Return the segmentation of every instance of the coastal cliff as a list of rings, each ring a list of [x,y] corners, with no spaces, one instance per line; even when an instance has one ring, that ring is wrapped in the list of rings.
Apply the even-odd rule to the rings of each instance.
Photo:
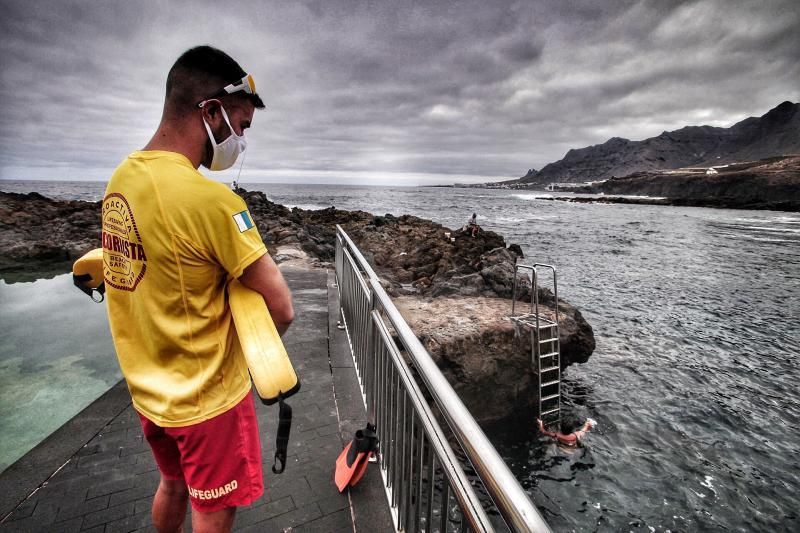
[[[576,189],[575,192],[598,193],[609,195],[642,195],[665,198],[663,202],[672,205],[682,205],[747,209],[768,209],[800,212],[800,157],[781,157],[758,161],[717,167],[714,173],[707,174],[705,170],[679,170],[666,173],[642,172],[608,180],[592,186]]]
[[[530,359],[530,334],[517,334],[509,318],[515,261],[523,258],[519,245],[507,246],[502,236],[485,230],[476,236],[413,216],[374,215],[363,211],[290,209],[269,200],[263,192],[239,190],[273,258],[280,264],[330,268],[335,256],[335,226],[341,225],[370,262],[400,310],[476,418],[481,421],[494,421],[536,404],[538,391]],[[36,193],[20,194],[0,192],[0,272],[4,277],[34,270],[68,271],[72,261],[100,244],[100,202],[54,201]],[[587,361],[595,346],[592,329],[577,309],[563,301],[558,305],[561,325],[562,366]],[[554,298],[550,292],[539,288],[539,298],[551,316],[554,312]],[[530,301],[530,283],[526,277],[519,277],[519,298]]]
[[[692,166],[705,167],[748,161],[777,156],[800,154],[800,104],[786,101],[759,117],[750,117],[728,128],[705,126],[687,126],[677,130],[664,132],[657,136],[638,141],[615,137],[601,144],[569,150],[563,159],[549,164],[538,171],[532,169],[518,180],[505,183],[535,186],[541,186],[554,183],[598,181],[640,172],[651,172]]]

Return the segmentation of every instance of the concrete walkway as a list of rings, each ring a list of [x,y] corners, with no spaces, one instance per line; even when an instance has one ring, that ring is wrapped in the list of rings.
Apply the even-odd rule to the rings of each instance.
[[[337,329],[338,295],[332,274],[322,270],[283,269],[293,292],[297,320],[283,339],[302,383],[301,391],[290,399],[294,414],[287,466],[283,474],[275,475],[271,472],[278,407],[256,404],[262,435],[266,491],[256,503],[237,512],[235,531],[282,532],[392,531],[390,516],[377,465],[371,465],[359,486],[341,495],[333,483],[333,469],[336,458],[356,428],[365,426],[365,414],[345,333]],[[104,532],[152,531],[150,510],[159,475],[147,443],[142,441],[142,432],[124,383],[120,383],[0,475],[0,517],[5,516],[0,531],[79,531]],[[188,517],[185,530],[192,531]]]

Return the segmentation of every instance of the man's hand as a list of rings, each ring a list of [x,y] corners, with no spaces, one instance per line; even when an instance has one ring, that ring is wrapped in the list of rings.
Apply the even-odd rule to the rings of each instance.
[[[294,319],[294,314],[290,289],[280,271],[268,253],[267,253],[247,267],[239,278],[240,282],[245,286],[261,294],[264,299],[276,328],[280,335],[284,334]]]
[[[557,437],[559,434],[555,432],[551,432],[546,430],[541,419],[537,417],[537,422],[540,433],[546,436],[551,437]]]

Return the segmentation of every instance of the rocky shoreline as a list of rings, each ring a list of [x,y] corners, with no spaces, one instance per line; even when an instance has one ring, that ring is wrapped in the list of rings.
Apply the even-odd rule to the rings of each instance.
[[[703,199],[671,198],[640,196],[633,195],[631,196],[616,196],[610,195],[606,197],[604,192],[602,196],[541,197],[541,200],[591,204],[593,203],[610,204],[645,205],[683,207],[696,207],[726,209],[767,210],[793,212],[800,212],[800,201],[758,202],[741,201],[730,198],[717,199],[711,198]]]
[[[667,172],[641,172],[608,180],[588,187],[576,188],[574,192],[609,195],[644,195],[652,198],[607,197],[595,200],[620,203],[647,203],[659,205],[687,206],[763,210],[800,211],[800,156],[789,156],[717,167],[710,171],[703,169],[684,169]]]
[[[761,160],[714,167],[714,171],[709,173],[708,168],[692,168],[663,171],[643,171],[582,186],[557,186],[555,191],[584,194],[588,196],[540,196],[540,200],[561,201],[576,203],[594,203],[717,208],[800,212],[800,156],[781,156]],[[521,190],[545,190],[543,184],[486,184],[479,187]]]
[[[11,276],[20,281],[32,281],[37,274],[68,272],[71,267],[71,262],[88,251],[100,245],[100,202],[70,201],[59,201],[50,199],[38,193],[20,194],[0,191],[0,275],[5,278]]]
[[[537,399],[536,377],[530,363],[530,335],[518,335],[508,317],[513,281],[513,264],[524,256],[518,245],[507,246],[501,235],[485,230],[475,237],[414,216],[375,215],[361,211],[348,211],[331,208],[313,211],[286,208],[269,200],[264,193],[241,190],[236,191],[244,198],[263,239],[277,263],[294,266],[331,268],[335,254],[335,225],[342,226],[375,269],[388,293],[478,420],[492,422],[533,406]],[[68,272],[72,261],[100,244],[100,202],[55,201],[36,193],[22,194],[0,192],[0,277],[18,280],[21,273],[36,271]],[[577,309],[563,301],[558,305],[561,324],[562,366],[587,361],[595,346],[592,329]],[[539,299],[554,313],[552,294],[540,288]],[[521,277],[521,297],[530,300],[530,283]]]

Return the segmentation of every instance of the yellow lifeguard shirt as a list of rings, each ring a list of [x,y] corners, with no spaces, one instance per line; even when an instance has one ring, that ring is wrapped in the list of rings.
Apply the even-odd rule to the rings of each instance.
[[[162,151],[139,151],[132,154],[120,164],[112,176],[102,203],[102,236],[104,271],[110,327],[122,371],[126,379],[136,410],[157,424],[168,428],[191,425],[218,415],[233,407],[250,392],[250,378],[226,298],[226,282],[240,276],[245,268],[266,253],[266,249],[243,200],[224,185],[206,178],[181,154]]]

